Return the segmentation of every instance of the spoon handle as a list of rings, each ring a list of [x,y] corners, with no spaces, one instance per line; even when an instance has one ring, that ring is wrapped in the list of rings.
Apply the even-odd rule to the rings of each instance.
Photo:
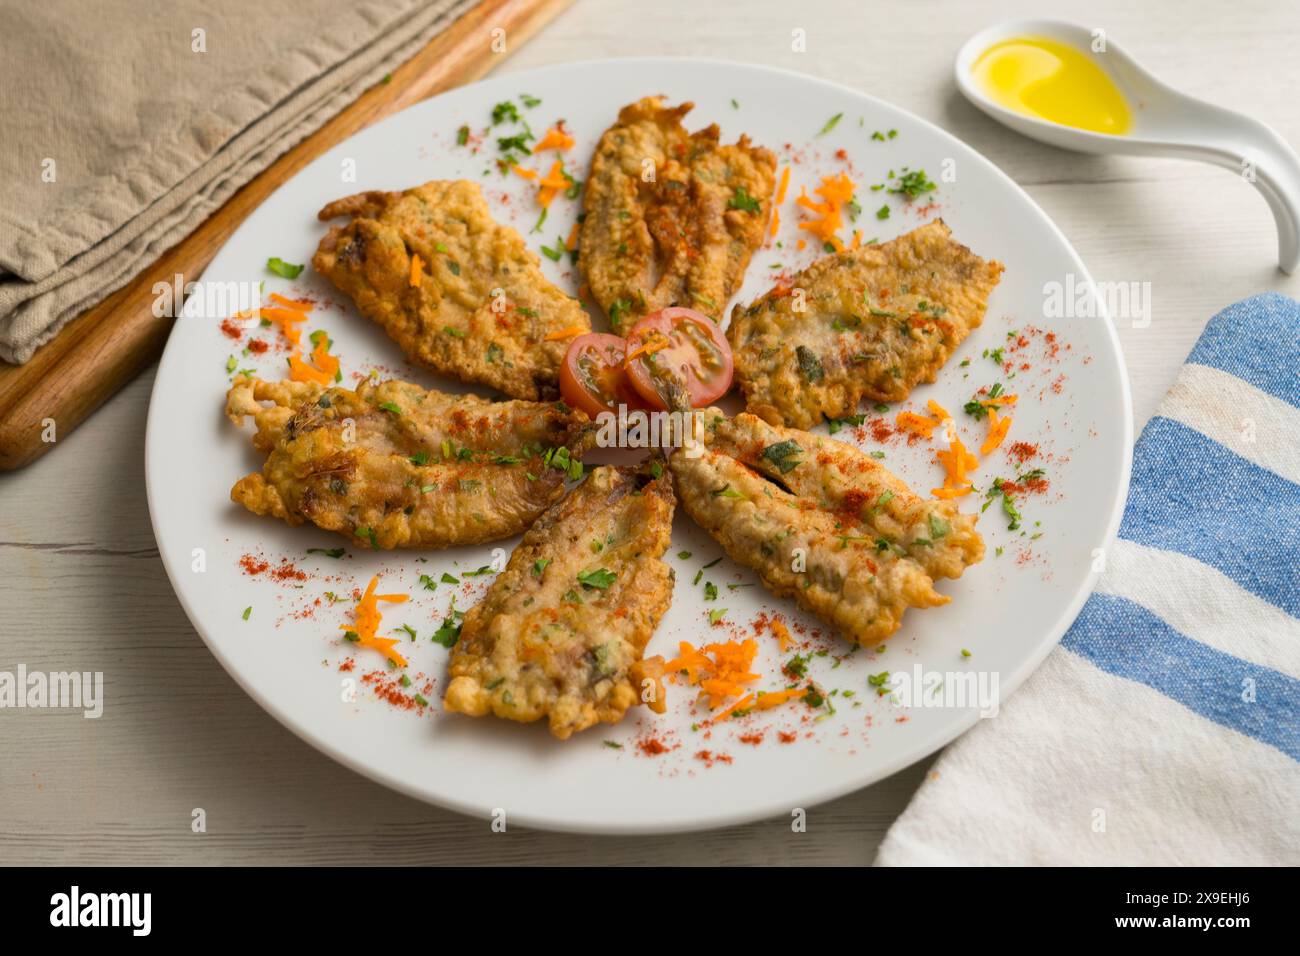
[[[1278,236],[1278,260],[1281,271],[1292,275],[1300,265],[1300,155],[1270,127],[1251,117],[1200,101],[1196,101],[1200,131],[1192,138],[1171,137],[1160,142],[1165,153],[1208,162],[1235,171],[1255,186],[1264,197],[1275,219]]]

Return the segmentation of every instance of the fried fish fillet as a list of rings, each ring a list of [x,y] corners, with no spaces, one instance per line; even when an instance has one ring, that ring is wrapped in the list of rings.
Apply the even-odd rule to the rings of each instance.
[[[604,133],[597,146],[585,190],[579,261],[594,299],[607,311],[613,331],[621,335],[636,317],[670,306],[689,306],[720,320],[730,299],[739,287],[752,253],[762,243],[770,215],[776,163],[774,154],[741,136],[736,144],[722,146],[716,124],[689,134],[680,122],[694,104],[666,108],[659,97],[648,97],[621,109],[617,122]]]
[[[732,559],[755,570],[769,590],[779,596],[790,597],[859,644],[872,645],[896,632],[908,607],[934,607],[950,600],[933,588],[935,578],[957,578],[983,555],[983,541],[975,529],[976,517],[960,513],[954,503],[921,498],[865,453],[848,444],[795,429],[769,425],[751,414],[718,423],[702,456],[672,455],[670,466],[678,496],[686,512],[721,544]]]
[[[313,259],[313,267],[353,300],[361,313],[382,326],[411,360],[442,374],[490,386],[519,399],[535,400],[555,397],[566,341],[548,340],[546,335],[575,327],[589,331],[591,321],[579,304],[543,277],[538,260],[515,230],[494,222],[477,183],[462,181],[432,181],[403,192],[368,192],[329,203],[318,215],[322,221],[342,216],[354,217],[348,225],[329,229]]]
[[[852,417],[863,396],[878,401],[900,401],[919,383],[933,382],[939,369],[970,332],[982,324],[988,298],[1004,271],[1001,262],[984,260],[953,239],[943,220],[935,220],[891,241],[825,257],[745,308],[735,307],[727,333],[733,349],[736,374],[751,412],[768,421],[807,429],[827,418]]]
[[[451,654],[445,709],[478,717],[488,714],[526,723],[547,717],[551,733],[562,740],[599,722],[617,723],[640,699],[643,680],[658,680],[657,668],[641,659],[644,648],[670,603],[675,572],[660,558],[669,545],[675,498],[666,472],[655,479],[634,468],[603,466],[541,516],[527,533],[481,602],[465,614],[459,640]],[[662,687],[650,706],[663,711]]]
[[[453,396],[399,381],[360,385],[356,390],[314,384],[240,378],[227,394],[227,416],[238,425],[250,414],[258,424],[253,446],[268,455],[262,470],[238,480],[230,497],[255,514],[276,516],[295,526],[307,520],[367,548],[437,548],[490,541],[521,533],[564,491],[565,478],[581,473],[577,458],[590,442],[585,416],[562,405],[515,401],[495,403],[473,396]]]

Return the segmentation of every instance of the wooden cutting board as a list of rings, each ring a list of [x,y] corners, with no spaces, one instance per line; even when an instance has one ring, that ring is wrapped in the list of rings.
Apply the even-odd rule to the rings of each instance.
[[[262,172],[227,201],[225,205],[121,289],[68,324],[24,366],[0,364],[0,470],[14,470],[38,458],[65,437],[120,388],[160,356],[174,318],[153,316],[154,282],[171,283],[176,273],[194,281],[238,226],[283,183],[318,156],[370,124],[430,96],[482,77],[570,4],[573,0],[482,0],[393,73],[390,81],[378,84]],[[495,53],[492,40],[504,29],[505,50]]]

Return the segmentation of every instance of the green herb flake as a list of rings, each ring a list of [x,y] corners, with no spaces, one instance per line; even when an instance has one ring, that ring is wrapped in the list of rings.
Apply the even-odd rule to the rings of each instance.
[[[808,346],[800,345],[796,349],[796,356],[799,369],[806,381],[810,383],[815,383],[821,381],[825,375],[824,369],[817,355]]]
[[[344,556],[346,552],[343,547],[330,549],[310,548],[306,550],[306,554],[319,554],[334,559],[338,559]]]
[[[741,210],[754,214],[761,214],[761,204],[760,200],[750,195],[744,187],[737,187],[728,203],[728,208]]]
[[[835,129],[843,117],[843,112],[834,115],[828,120],[817,135],[820,137],[829,133]]]
[[[604,567],[578,573],[577,580],[584,588],[604,590],[613,584],[617,575]]]
[[[283,278],[291,280],[296,279],[301,273],[306,266],[302,264],[295,264],[289,263],[277,257],[272,257],[267,260],[267,269],[273,273]]]

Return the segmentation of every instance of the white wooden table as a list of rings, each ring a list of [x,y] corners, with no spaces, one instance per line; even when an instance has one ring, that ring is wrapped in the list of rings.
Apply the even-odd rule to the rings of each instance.
[[[111,671],[114,691],[99,721],[55,711],[0,711],[0,862],[123,863],[865,863],[929,769],[930,760],[811,813],[807,833],[792,834],[785,819],[712,833],[652,838],[598,838],[517,831],[494,836],[487,826],[394,794],[333,763],[281,727],[240,691],[205,649],[173,596],[157,554],[143,488],[144,421],[153,375],[148,372],[34,466],[0,480],[0,669]],[[577,59],[643,54],[701,55],[772,64],[830,78],[867,91],[938,123],[989,157],[1029,191],[1072,240],[1097,279],[1151,282],[1154,316],[1148,328],[1120,328],[1139,427],[1148,419],[1207,318],[1228,303],[1267,289],[1300,296],[1300,280],[1276,272],[1274,225],[1262,199],[1230,173],[1183,162],[1090,157],[1056,151],[1004,131],[960,99],[950,79],[952,57],[963,39],[984,25],[1012,15],[1057,15],[1104,28],[1164,79],[1195,95],[1255,114],[1299,145],[1300,23],[1293,0],[1051,2],[748,0],[727,5],[690,0],[582,0],[501,67],[505,72]],[[207,813],[207,833],[191,833],[191,810],[201,806]],[[794,29],[806,30],[807,53],[791,52]]]

